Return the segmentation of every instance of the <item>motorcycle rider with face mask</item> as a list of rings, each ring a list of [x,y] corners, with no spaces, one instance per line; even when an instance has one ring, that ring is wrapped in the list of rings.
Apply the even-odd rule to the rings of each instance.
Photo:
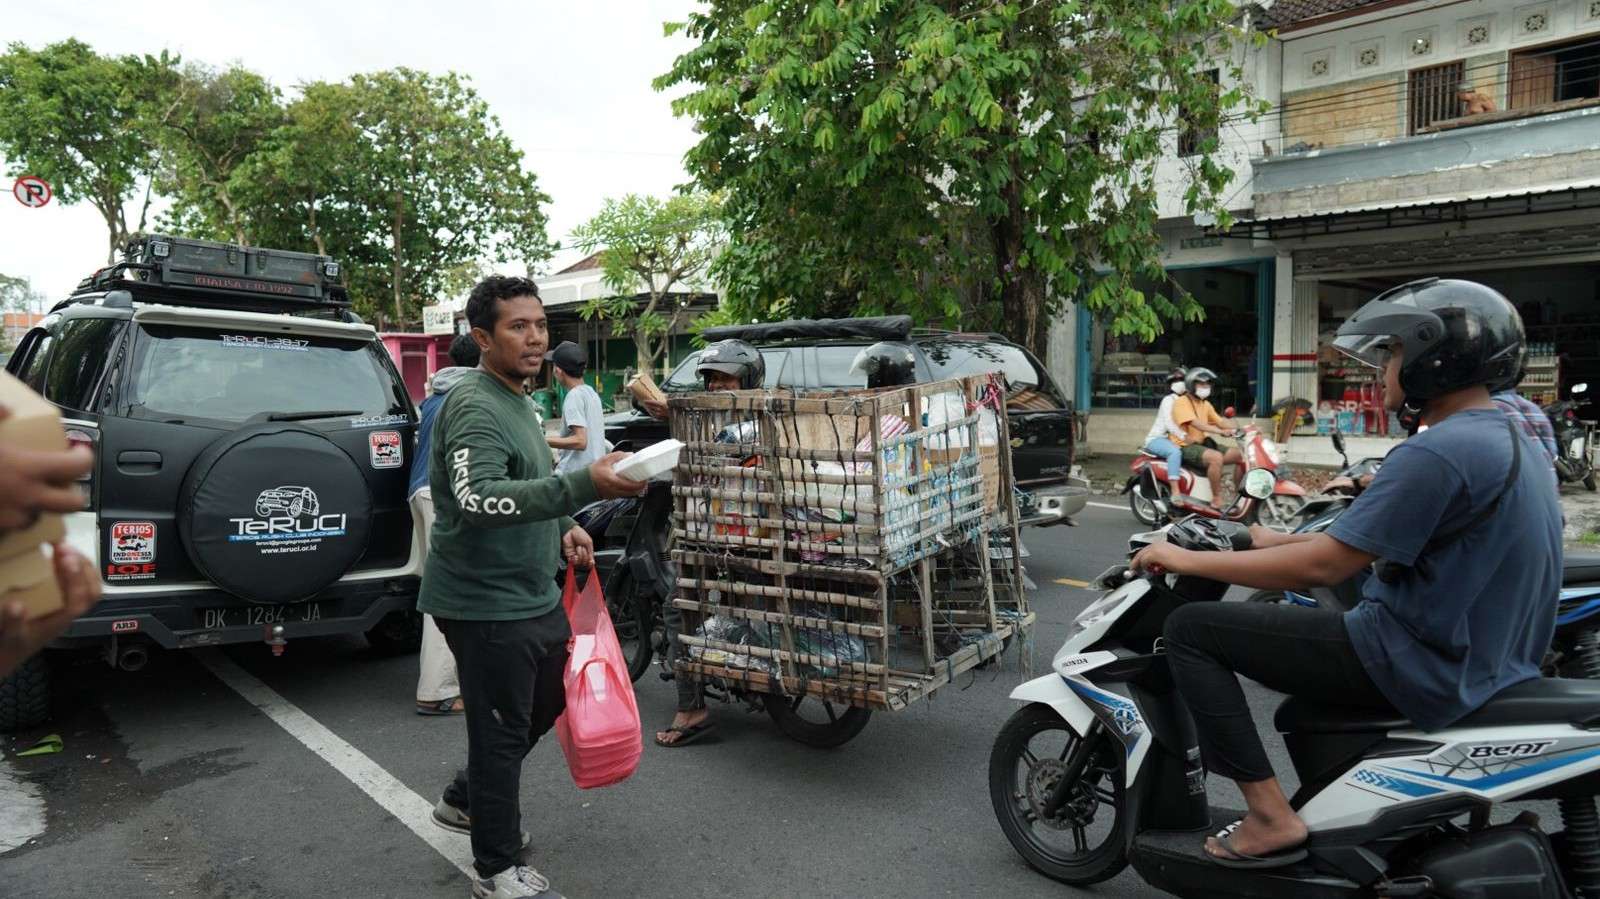
[[[1176,401],[1187,392],[1186,373],[1182,368],[1176,368],[1169,375],[1167,381],[1169,392],[1160,402],[1156,417],[1142,448],[1164,458],[1167,466],[1168,481],[1174,499],[1181,497],[1181,471],[1183,460],[1183,447],[1187,441],[1184,431],[1174,420],[1173,411]]]
[[[1182,447],[1182,458],[1184,462],[1204,469],[1211,487],[1212,507],[1220,510],[1222,472],[1225,465],[1235,465],[1242,461],[1242,453],[1237,446],[1221,450],[1206,435],[1234,436],[1238,431],[1218,414],[1209,401],[1216,375],[1208,369],[1201,367],[1189,371],[1186,378],[1187,392],[1173,406],[1173,420],[1184,432],[1185,441]]]

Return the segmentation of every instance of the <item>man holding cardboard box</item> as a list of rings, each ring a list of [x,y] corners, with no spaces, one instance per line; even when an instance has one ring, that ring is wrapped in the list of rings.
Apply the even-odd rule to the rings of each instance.
[[[91,470],[94,456],[87,449],[67,447],[56,409],[10,375],[0,373],[0,677],[5,677],[61,633],[101,597],[101,582],[92,564],[67,544],[61,515],[83,509],[83,496],[75,482]],[[46,543],[54,545],[48,556],[42,548]]]

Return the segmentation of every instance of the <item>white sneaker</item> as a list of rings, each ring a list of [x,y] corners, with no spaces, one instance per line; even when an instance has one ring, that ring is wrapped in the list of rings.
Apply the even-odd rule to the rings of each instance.
[[[532,867],[517,865],[488,878],[474,877],[471,892],[472,899],[527,899],[532,896],[541,899],[564,899],[551,886],[549,881]]]

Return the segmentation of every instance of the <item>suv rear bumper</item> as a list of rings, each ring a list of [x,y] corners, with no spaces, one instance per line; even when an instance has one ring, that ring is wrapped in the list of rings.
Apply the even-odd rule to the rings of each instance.
[[[1024,527],[1041,527],[1062,524],[1072,524],[1070,517],[1084,510],[1090,498],[1090,491],[1087,486],[1075,484],[1050,484],[1031,488],[1022,488],[1031,494],[1036,504],[1034,512],[1022,518],[1018,525]]]
[[[280,606],[249,604],[222,590],[182,590],[168,594],[142,593],[133,597],[110,596],[72,624],[67,633],[50,645],[54,649],[102,642],[106,637],[145,638],[168,650],[269,640],[278,626],[283,639],[365,633],[388,613],[414,609],[421,579],[412,575],[338,584],[304,602]]]

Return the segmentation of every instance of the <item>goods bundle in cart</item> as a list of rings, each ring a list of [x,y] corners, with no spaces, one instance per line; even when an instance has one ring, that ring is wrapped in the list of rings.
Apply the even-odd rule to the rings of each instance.
[[[1021,568],[1001,376],[983,375],[876,391],[796,394],[782,390],[690,395],[671,399],[673,437],[685,444],[674,474],[673,556],[679,567],[675,602],[685,616],[679,671],[711,679],[747,696],[764,694],[766,707],[787,734],[816,745],[836,745],[855,734],[872,710],[901,710],[975,667],[990,662],[1032,626]]]

